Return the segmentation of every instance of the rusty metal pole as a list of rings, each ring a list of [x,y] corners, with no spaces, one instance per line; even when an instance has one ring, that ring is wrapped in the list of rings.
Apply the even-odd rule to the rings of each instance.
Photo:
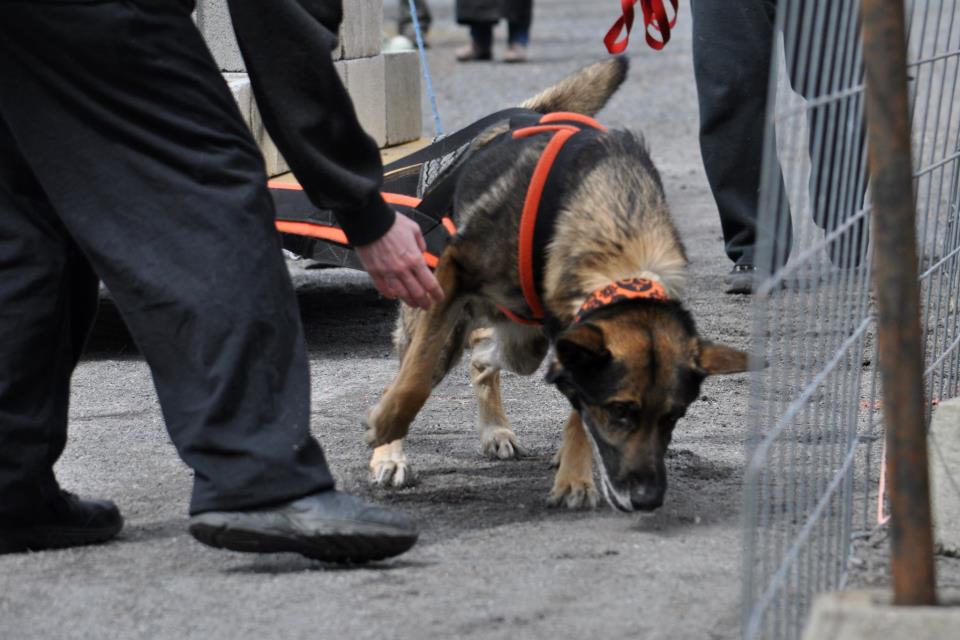
[[[891,561],[894,605],[935,605],[936,597],[926,431],[924,417],[923,364],[920,322],[916,238],[906,67],[906,41],[903,0],[862,0],[862,26],[866,80],[866,99],[873,208],[874,282],[878,311],[879,359],[883,389],[883,407],[886,429],[891,511]]]

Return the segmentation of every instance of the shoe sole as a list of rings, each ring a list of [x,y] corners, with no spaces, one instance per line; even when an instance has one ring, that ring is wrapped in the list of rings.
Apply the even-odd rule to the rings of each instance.
[[[744,274],[735,276],[728,276],[723,280],[726,286],[725,293],[730,294],[752,294],[755,281],[755,276],[752,274]]]
[[[752,283],[744,284],[737,283],[733,284],[728,284],[728,288],[724,290],[726,294],[733,294],[748,295],[753,293]]]
[[[382,529],[352,532],[341,531],[304,535],[269,533],[235,527],[225,523],[194,522],[188,527],[192,536],[207,546],[241,552],[263,553],[294,552],[315,560],[338,563],[362,563],[379,560],[398,555],[410,549],[418,540],[418,533],[386,533]]]
[[[122,520],[116,524],[93,529],[84,527],[32,527],[0,532],[0,554],[17,553],[58,549],[98,544],[108,541],[114,537],[121,531],[123,524]]]
[[[456,62],[488,62],[493,60],[493,56],[492,51],[487,53],[476,55],[477,54],[455,55]]]

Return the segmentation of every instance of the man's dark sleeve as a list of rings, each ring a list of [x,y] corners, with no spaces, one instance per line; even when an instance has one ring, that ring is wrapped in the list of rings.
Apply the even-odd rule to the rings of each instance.
[[[333,65],[331,52],[337,44],[337,33],[342,17],[342,0],[229,0],[231,17],[259,110],[267,130],[311,200],[319,207],[333,210],[349,240],[355,245],[369,244],[387,232],[395,220],[395,214],[378,193],[382,183],[382,165],[377,145],[360,126],[351,100]]]

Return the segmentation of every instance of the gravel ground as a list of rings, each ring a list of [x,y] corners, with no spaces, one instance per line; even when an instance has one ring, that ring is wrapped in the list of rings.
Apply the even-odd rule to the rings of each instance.
[[[417,487],[395,492],[372,490],[366,482],[367,449],[358,420],[397,370],[389,339],[395,307],[377,296],[362,272],[304,271],[297,262],[293,266],[313,367],[313,427],[343,488],[412,512],[422,525],[421,543],[401,558],[356,569],[332,567],[290,555],[254,556],[210,550],[193,541],[184,527],[191,476],[168,441],[148,371],[109,303],[105,304],[88,353],[75,374],[70,443],[56,470],[64,486],[82,494],[114,498],[128,522],[117,541],[98,547],[0,557],[0,638],[362,638],[541,637],[732,638],[738,636],[744,417],[749,384],[745,374],[710,380],[677,429],[668,464],[671,484],[664,507],[652,515],[627,516],[603,507],[587,513],[547,509],[544,502],[553,475],[548,463],[557,445],[567,409],[562,398],[539,378],[504,377],[504,405],[530,455],[521,461],[488,461],[480,456],[469,376],[461,365],[436,391],[414,425],[407,449],[421,479]],[[652,52],[637,35],[631,47],[632,69],[628,82],[600,117],[607,125],[637,128],[646,134],[692,262],[687,300],[704,336],[747,348],[749,299],[722,294],[721,277],[730,268],[723,254],[719,223],[701,167],[696,134],[698,122],[690,56],[689,12],[684,2],[675,36],[663,53]],[[429,57],[441,115],[448,131],[496,109],[514,104],[570,72],[605,56],[601,38],[616,16],[618,4],[562,0],[538,0],[529,64],[456,64],[451,57],[466,35],[452,20],[451,0],[430,0],[436,16]],[[424,128],[431,133],[433,124],[424,101]]]
[[[847,588],[852,589],[862,588],[887,589],[891,588],[891,542],[889,528],[880,528],[863,537],[854,540],[848,570]],[[955,549],[945,549],[939,545],[935,545],[934,565],[937,587],[941,594],[949,592],[955,594],[960,593],[960,556]]]

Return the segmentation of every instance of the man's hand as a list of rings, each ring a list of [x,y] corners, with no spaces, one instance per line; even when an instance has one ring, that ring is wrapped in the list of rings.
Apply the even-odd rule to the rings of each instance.
[[[441,286],[427,266],[422,254],[426,247],[419,226],[404,215],[397,213],[395,222],[386,234],[370,244],[353,247],[381,294],[392,299],[398,298],[410,306],[426,309],[433,303],[442,301],[444,296]]]

